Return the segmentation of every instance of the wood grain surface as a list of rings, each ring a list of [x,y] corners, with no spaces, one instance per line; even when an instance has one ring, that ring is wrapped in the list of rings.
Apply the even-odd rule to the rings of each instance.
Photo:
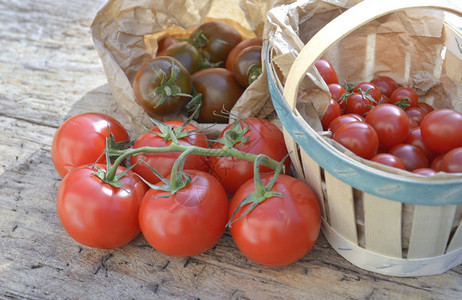
[[[228,232],[214,248],[196,257],[178,258],[165,256],[152,249],[141,235],[128,245],[116,250],[98,250],[79,245],[66,234],[57,217],[54,200],[61,179],[52,165],[50,149],[53,136],[58,127],[66,118],[84,111],[97,111],[106,112],[116,117],[136,136],[137,130],[115,103],[107,85],[103,69],[93,45],[89,29],[92,19],[104,1],[86,0],[60,1],[0,0],[0,235],[0,299],[462,299],[462,265],[441,275],[412,278],[399,278],[380,275],[359,269],[338,255],[321,236],[312,251],[298,262],[286,267],[268,268],[252,263],[240,254]]]

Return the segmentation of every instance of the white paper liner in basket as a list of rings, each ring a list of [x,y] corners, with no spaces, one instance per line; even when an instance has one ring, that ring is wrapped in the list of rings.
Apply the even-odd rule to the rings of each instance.
[[[448,44],[457,41],[458,32],[442,22],[441,8],[460,14],[461,10],[449,1],[411,1],[387,2],[366,0],[323,28],[321,33],[313,36],[310,32],[300,44],[302,33],[291,23],[289,27],[280,20],[280,8],[269,11],[269,18],[276,28],[267,59],[269,74],[270,90],[274,100],[283,89],[285,97],[279,96],[284,102],[278,113],[285,127],[288,147],[293,150],[295,165],[298,161],[298,174],[309,182],[323,182],[314,187],[320,199],[326,198],[322,204],[324,217],[324,233],[331,244],[337,251],[357,266],[380,273],[398,276],[410,276],[436,274],[441,273],[462,262],[461,206],[462,198],[462,183],[460,175],[438,175],[435,179],[421,178],[365,161],[359,160],[340,147],[329,142],[320,133],[319,118],[323,113],[329,99],[327,88],[311,65],[324,54],[332,62],[341,75],[348,74],[348,80],[369,80],[374,74],[393,75],[402,84],[414,86],[426,95],[426,100],[439,107],[450,107],[461,111],[461,87],[450,85],[451,81],[440,78],[431,72],[410,73],[408,69],[397,75],[393,70],[393,60],[388,66],[372,60],[375,54],[360,44],[357,59],[344,49],[345,45],[328,48],[343,38],[348,40],[347,47],[358,47],[354,40],[362,37],[366,45],[376,44],[380,33],[389,36],[397,32],[406,32],[412,41],[422,39],[427,51],[433,46],[440,50],[441,56],[449,49],[458,49]],[[335,152],[351,165],[364,164],[363,168],[371,174],[377,173],[386,176],[387,172],[398,184],[390,189],[420,181],[432,184],[436,181],[447,185],[449,191],[430,201],[419,203],[418,199],[396,199],[396,195],[383,198],[374,195],[378,191],[359,191],[341,181],[357,175],[353,170],[343,169],[344,174],[335,173],[336,166],[329,165],[329,161],[319,161],[321,156],[311,151],[309,156],[303,152],[313,145],[305,141],[302,134],[310,134],[314,144],[323,151]],[[381,219],[380,209],[382,205],[392,217],[390,227],[396,234],[390,238],[401,246],[392,250],[373,247],[364,247],[364,230],[376,241],[391,234],[373,226],[364,226],[363,216],[371,216],[363,211],[375,211],[376,218]],[[420,240],[408,240],[411,235],[415,238],[427,228],[431,241],[438,240],[438,229],[444,232],[438,244],[447,245],[433,253],[425,253],[425,249],[416,251],[426,245]],[[432,209],[438,212],[436,225],[442,227],[434,229],[419,218],[429,216]],[[424,64],[431,63],[434,70],[438,70],[438,61],[428,60],[436,54],[427,55],[419,60]],[[436,7],[436,11],[409,10],[403,11],[404,7]],[[336,231],[348,226],[353,227],[354,235],[348,236]],[[309,1],[301,1],[301,7],[284,7],[290,14],[290,9],[301,11]],[[330,167],[335,176],[321,170],[317,164]],[[445,34],[447,49],[441,46],[441,31]],[[363,27],[348,36],[351,31],[369,22],[371,27]],[[302,93],[309,99],[308,103],[299,101]],[[408,255],[414,259],[405,259],[407,247],[411,242]],[[456,81],[460,85],[461,71],[459,67]],[[359,194],[365,198],[358,201],[352,194]],[[336,216],[344,217],[350,215],[348,220],[336,220]],[[351,210],[345,214],[328,210]],[[462,54],[456,50],[454,54],[462,61]],[[451,66],[447,67],[443,76],[448,76]],[[403,10],[389,17],[388,12]],[[376,223],[388,225],[385,219]],[[370,28],[381,24],[380,30]],[[425,195],[424,188],[416,194]],[[441,205],[436,208],[422,204]],[[370,178],[364,177],[362,185]],[[410,42],[397,39],[398,43]],[[297,146],[297,142],[302,143],[302,147]],[[334,197],[343,199],[332,201]],[[308,46],[302,44],[309,40]],[[337,185],[327,184],[334,181]],[[352,195],[341,195],[348,192]],[[406,201],[412,204],[401,204]],[[391,20],[395,23],[385,23]]]

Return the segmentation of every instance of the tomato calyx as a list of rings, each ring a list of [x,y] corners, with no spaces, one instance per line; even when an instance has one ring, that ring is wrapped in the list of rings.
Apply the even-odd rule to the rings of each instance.
[[[203,57],[200,62],[200,68],[201,70],[211,68],[215,68],[220,67],[223,63],[223,61],[219,61],[214,63],[212,62],[208,59],[204,57]]]
[[[262,73],[262,67],[259,66],[255,64],[253,64],[249,66],[248,71],[249,77],[248,82],[249,80],[249,85],[253,83]]]
[[[265,186],[262,182],[260,172],[260,164],[266,160],[270,159],[269,157],[263,154],[259,154],[256,159],[254,165],[254,177],[255,191],[246,196],[239,204],[231,216],[226,226],[231,229],[233,223],[238,221],[247,215],[257,206],[261,203],[270,198],[275,197],[283,197],[282,193],[271,190],[276,182],[280,173],[283,171],[285,158],[279,163],[271,180]],[[236,213],[242,209],[246,204],[250,204],[242,214],[238,218],[234,219]]]
[[[216,142],[224,145],[224,147],[231,148],[238,148],[240,145],[245,143],[249,141],[249,139],[244,135],[248,132],[249,128],[249,126],[243,119],[243,121],[246,125],[247,126],[242,126],[240,120],[236,120],[233,124],[233,126],[228,130],[224,132],[223,137],[217,140]]]
[[[192,38],[188,39],[179,39],[181,40],[189,42],[197,48],[203,48],[207,45],[208,39],[203,30],[199,30],[195,32],[193,32]]]
[[[407,97],[405,97],[401,98],[398,102],[392,103],[395,105],[399,107],[404,110],[406,110],[406,108],[410,107],[409,101],[411,100]]]
[[[189,94],[183,93],[180,87],[178,87],[175,83],[177,76],[174,70],[173,66],[170,68],[171,72],[169,77],[163,70],[155,70],[156,72],[160,72],[161,77],[161,81],[159,86],[153,91],[153,97],[160,95],[160,101],[158,101],[154,107],[155,110],[157,108],[165,102],[168,97],[181,97],[181,96],[185,97],[194,98]]]

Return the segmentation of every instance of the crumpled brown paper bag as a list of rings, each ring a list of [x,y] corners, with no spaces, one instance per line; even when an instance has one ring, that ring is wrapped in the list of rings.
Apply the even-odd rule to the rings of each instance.
[[[183,0],[108,0],[97,13],[91,25],[91,32],[95,47],[99,54],[114,98],[119,104],[135,122],[146,120],[147,117],[140,106],[136,103],[132,85],[133,80],[137,71],[143,62],[156,55],[157,51],[157,40],[168,34],[177,37],[187,37],[200,24],[212,19],[221,19],[231,24],[241,33],[244,38],[259,36],[266,40],[264,32],[267,11],[272,7],[292,2],[291,0],[207,0],[203,1]],[[266,75],[262,75],[248,88],[236,104],[231,113],[240,117],[256,116],[264,117],[273,111],[268,90]],[[171,116],[176,119],[181,116]]]

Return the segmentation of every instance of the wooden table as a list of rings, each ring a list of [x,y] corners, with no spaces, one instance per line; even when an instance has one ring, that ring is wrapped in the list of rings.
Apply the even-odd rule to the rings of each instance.
[[[352,265],[337,254],[321,236],[312,251],[300,261],[289,266],[280,268],[268,268],[254,264],[242,256],[227,232],[213,249],[196,257],[180,258],[168,257],[153,250],[141,235],[129,244],[119,249],[106,251],[87,248],[76,243],[65,233],[57,217],[54,200],[61,177],[55,172],[51,159],[50,148],[53,136],[59,125],[68,117],[84,111],[103,111],[115,116],[131,130],[130,125],[112,98],[100,60],[94,48],[89,29],[92,19],[104,0],[83,0],[63,1],[1,0],[0,8],[0,136],[0,299],[62,299],[66,298],[123,299],[165,298],[178,299],[380,299],[451,299],[462,298],[462,265],[442,275],[416,278],[398,278],[384,276],[362,270]]]

